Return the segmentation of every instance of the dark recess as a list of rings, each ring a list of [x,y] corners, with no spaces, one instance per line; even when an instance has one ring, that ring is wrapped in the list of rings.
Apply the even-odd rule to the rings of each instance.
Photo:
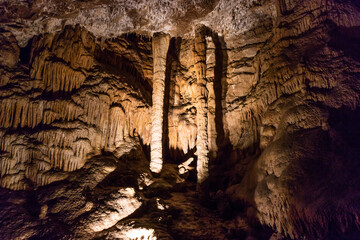
[[[28,66],[30,62],[30,57],[31,53],[32,41],[33,43],[32,39],[30,39],[25,47],[20,48],[20,64]]]

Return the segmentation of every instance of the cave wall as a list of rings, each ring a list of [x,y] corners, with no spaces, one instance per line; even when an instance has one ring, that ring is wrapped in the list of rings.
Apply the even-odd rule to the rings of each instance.
[[[281,1],[254,1],[241,5],[248,10],[242,15],[243,8],[236,9],[237,0],[227,4],[220,0],[213,11],[197,22],[186,21],[187,24],[203,23],[206,27],[206,89],[208,93],[208,142],[210,162],[210,179],[215,190],[223,190],[232,203],[245,205],[249,219],[257,219],[262,223],[291,238],[310,236],[319,237],[346,232],[359,227],[358,188],[359,174],[359,109],[360,47],[359,43],[360,9],[356,0]],[[104,152],[114,152],[118,157],[132,147],[134,138],[147,146],[150,142],[151,117],[152,61],[151,37],[147,34],[126,34],[116,38],[99,37],[93,26],[88,28],[68,26],[58,32],[39,35],[33,38],[29,49],[19,47],[21,39],[16,31],[1,30],[1,91],[0,120],[1,186],[15,190],[45,185],[67,177],[67,173],[81,168],[89,157]],[[179,163],[195,153],[197,134],[197,82],[193,33],[186,32],[186,25],[173,33],[166,61],[165,98],[165,143],[168,151],[164,160]],[[232,10],[232,21],[223,23],[219,19],[220,11]],[[235,24],[240,16],[245,19],[242,24],[250,27]],[[24,60],[24,51],[28,52],[29,58]],[[146,29],[145,25],[139,25],[139,30]]]
[[[112,55],[101,48],[101,42],[96,44],[95,37],[83,28],[68,26],[61,33],[53,34],[46,34],[33,39],[28,63],[16,65],[11,58],[19,60],[19,49],[15,44],[14,50],[8,50],[10,57],[4,60],[2,66],[1,125],[1,186],[16,190],[25,189],[48,184],[54,181],[66,178],[66,172],[80,169],[91,155],[99,154],[103,151],[119,152],[119,156],[126,150],[127,139],[141,136],[144,144],[149,144],[149,132],[151,125],[149,121],[149,104],[146,100],[149,94],[145,87],[135,87],[143,83],[137,83],[136,66],[116,62],[104,64],[101,59]],[[144,43],[144,48],[137,49],[139,53],[149,51]],[[146,46],[151,49],[151,43]],[[4,43],[9,43],[5,38]]]
[[[359,190],[354,181],[358,181],[359,162],[358,151],[358,124],[353,124],[348,115],[357,120],[359,108],[359,57],[349,52],[359,52],[359,37],[357,31],[359,24],[359,9],[353,1],[279,1],[279,16],[269,38],[254,58],[254,66],[258,67],[259,78],[245,98],[238,99],[235,109],[227,114],[229,129],[239,129],[236,133],[254,131],[246,135],[253,138],[259,149],[259,157],[249,165],[244,177],[239,183],[227,189],[227,193],[239,201],[246,201],[256,208],[256,212],[248,211],[248,215],[258,217],[260,221],[295,239],[309,235],[319,237],[332,236],[337,232],[345,232],[359,226],[358,218],[359,210],[355,203]],[[236,146],[243,137],[238,135],[230,135],[231,142]],[[352,134],[347,130],[351,124]],[[252,124],[245,131],[241,129]],[[237,182],[241,177],[232,180]]]

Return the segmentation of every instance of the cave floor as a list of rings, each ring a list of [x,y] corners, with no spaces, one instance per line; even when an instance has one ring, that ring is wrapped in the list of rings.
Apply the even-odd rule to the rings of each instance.
[[[165,164],[161,176],[153,177],[148,168],[149,163],[143,152],[134,150],[118,158],[111,155],[104,155],[91,158],[80,170],[69,173],[65,180],[58,181],[46,186],[24,191],[12,191],[0,188],[0,239],[137,239],[176,239],[249,239],[269,239],[269,233],[260,228],[253,228],[248,225],[244,214],[232,214],[229,202],[222,198],[217,198],[218,193],[211,193],[209,200],[200,202],[196,189],[196,184],[179,176],[177,166],[173,164]]]

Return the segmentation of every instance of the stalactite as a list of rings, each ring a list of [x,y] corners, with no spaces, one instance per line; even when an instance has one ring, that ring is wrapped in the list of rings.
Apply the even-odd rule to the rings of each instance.
[[[170,35],[161,33],[156,33],[153,37],[153,59],[154,63],[153,68],[153,77],[152,114],[151,121],[152,119],[151,139],[151,156],[150,169],[152,172],[159,173],[162,168],[163,158],[162,154],[163,120],[164,93],[165,89],[165,80],[166,62],[166,58],[170,42]]]
[[[105,147],[106,145],[107,150],[112,151],[117,148],[119,144],[123,141],[126,135],[124,132],[124,127],[126,123],[126,116],[121,107],[117,106],[110,108],[109,117],[109,124],[106,138],[106,142]]]
[[[196,142],[198,162],[197,163],[197,179],[198,183],[197,188],[200,192],[204,186],[205,182],[209,175],[208,168],[208,161],[209,163],[208,154],[209,153],[208,146],[208,106],[207,101],[208,95],[208,91],[206,87],[206,48],[205,27],[200,27],[195,30],[194,53],[194,63],[197,80],[197,89],[195,97],[196,102],[197,118],[197,142]]]
[[[80,71],[76,71],[60,62],[51,63],[46,61],[42,74],[42,79],[47,90],[50,91],[55,92],[59,91],[70,92],[74,89],[78,89],[82,84],[86,78],[84,74]]]
[[[33,128],[41,122],[43,118],[44,105],[44,101],[34,102],[29,102],[29,100],[25,98],[20,98],[16,99],[10,98],[12,99],[4,99],[0,101],[0,126],[7,128],[28,127]]]
[[[135,68],[144,59],[146,66],[151,66],[151,60],[145,61],[148,55],[144,55],[141,59],[136,58],[126,62],[126,66],[134,77],[124,72],[125,76],[119,75],[112,75],[107,72],[100,75],[91,70],[96,63],[94,55],[95,46],[91,34],[78,28],[67,27],[64,32],[53,35],[47,35],[32,41],[30,77],[20,74],[15,78],[20,84],[14,84],[11,78],[3,80],[7,76],[14,77],[5,71],[0,82],[6,85],[7,91],[2,91],[0,102],[0,155],[0,186],[10,188],[14,190],[26,189],[33,186],[41,186],[64,178],[67,173],[81,168],[90,156],[99,154],[103,151],[110,151],[121,156],[124,148],[131,148],[139,136],[144,144],[150,144],[151,134],[150,110],[148,105],[149,101],[143,101],[142,92],[130,82],[137,82],[140,73]],[[58,93],[49,98],[49,92],[67,92],[66,97],[58,99]],[[141,51],[150,54],[151,46],[149,42]],[[33,95],[30,89],[37,89]],[[124,49],[130,44],[125,42]],[[91,76],[86,81],[86,76]]]
[[[196,142],[197,130],[195,118],[196,118],[195,110],[193,112],[185,106],[186,107],[180,107],[176,109],[172,109],[172,112],[169,113],[169,149],[177,149],[182,150],[185,155],[188,151],[195,148]],[[194,109],[192,106],[191,109]]]

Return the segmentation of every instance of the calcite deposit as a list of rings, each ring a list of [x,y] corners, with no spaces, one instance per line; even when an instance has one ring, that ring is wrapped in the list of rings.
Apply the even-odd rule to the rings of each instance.
[[[360,140],[360,4],[355,0],[176,0],[172,1],[144,0],[133,1],[117,0],[58,1],[54,0],[2,0],[0,7],[0,239],[310,239],[360,239]]]
[[[151,153],[150,170],[156,173],[160,173],[162,168],[163,160],[163,128],[164,106],[165,88],[166,68],[166,64],[167,54],[170,42],[170,35],[161,34],[157,34],[153,36],[153,43],[152,47],[153,53],[153,80],[152,109],[151,122],[152,126],[151,133]]]
[[[196,31],[195,35],[194,44],[194,65],[196,76],[196,88],[195,93],[196,111],[197,135],[196,140],[197,170],[197,179],[199,187],[207,180],[209,176],[208,169],[208,154],[209,156],[208,147],[208,95],[206,73],[206,67],[207,69],[206,60],[206,29],[203,27],[199,27]]]

